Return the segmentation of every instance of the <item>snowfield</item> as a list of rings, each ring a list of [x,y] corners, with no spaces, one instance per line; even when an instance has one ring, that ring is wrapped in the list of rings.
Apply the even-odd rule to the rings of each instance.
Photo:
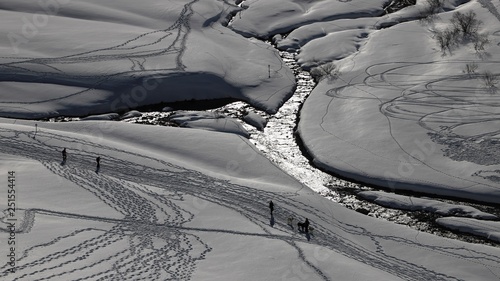
[[[0,171],[5,185],[0,190],[0,280],[443,280],[500,280],[500,248],[452,240],[377,219],[347,209],[318,194],[266,158],[248,138],[249,133],[238,119],[203,111],[178,111],[168,105],[163,116],[181,127],[149,126],[109,120],[147,116],[134,108],[178,101],[229,99],[242,100],[261,112],[250,111],[244,118],[246,122],[266,132],[266,114],[276,113],[297,87],[293,70],[286,66],[276,48],[298,53],[295,58],[304,69],[316,71],[330,67],[301,108],[297,133],[316,166],[346,178],[395,190],[403,190],[498,204],[500,196],[498,60],[500,52],[500,3],[492,0],[448,0],[432,20],[418,21],[428,2],[420,0],[415,5],[385,16],[385,0],[262,1],[174,0],[107,0],[3,0],[0,4],[0,117],[0,158]],[[457,12],[473,11],[482,22],[477,31],[488,36],[489,42],[483,50],[474,50],[474,43],[467,37],[443,52],[435,40]],[[443,226],[498,241],[499,222],[445,216],[436,222]],[[429,209],[445,215],[454,215],[458,206],[441,204],[435,201],[366,192],[364,196],[406,209]],[[498,219],[492,215],[468,208],[458,210],[474,218]],[[77,122],[45,122],[40,119],[62,116],[83,117]],[[308,233],[298,231],[297,224],[307,218],[312,224]],[[277,143],[293,137],[281,131]],[[67,148],[68,160],[62,160],[61,149]],[[272,214],[268,206],[272,199],[275,207]],[[270,39],[276,47],[259,39]]]
[[[318,166],[340,175],[395,190],[400,189],[444,196],[458,197],[485,202],[498,203],[500,196],[498,173],[500,166],[498,148],[498,119],[500,98],[495,87],[485,85],[483,79],[487,70],[498,76],[494,56],[500,52],[497,33],[499,29],[498,2],[486,7],[475,1],[470,2],[440,15],[431,23],[409,21],[389,28],[364,30],[368,34],[357,52],[335,61],[338,73],[337,80],[327,79],[322,80],[305,103],[300,117],[299,132],[304,144]],[[473,10],[484,23],[480,31],[489,33],[490,44],[482,52],[475,52],[472,43],[462,43],[444,55],[437,44],[432,31],[446,26],[455,11],[466,13]],[[325,46],[338,34],[349,34],[341,30],[307,43],[301,49],[319,50],[321,42],[325,45],[318,57],[336,59],[339,51]],[[477,65],[476,73],[466,73],[467,65]],[[312,53],[306,53],[299,56],[311,64]]]
[[[500,249],[450,240],[374,219],[346,209],[322,197],[284,173],[262,155],[244,138],[237,135],[203,130],[149,126],[103,121],[59,123],[39,123],[35,137],[34,122],[3,119],[0,124],[2,156],[1,173],[7,175],[8,171],[15,171],[16,197],[15,273],[11,273],[6,254],[0,258],[3,278],[11,280],[93,280],[118,278],[124,280],[283,280],[297,278],[304,280],[419,280],[423,278],[433,280],[496,280],[500,274]],[[295,223],[307,218],[311,221],[312,234],[298,233]],[[67,147],[68,155],[66,163],[61,163],[60,150]],[[7,230],[9,212],[4,210],[2,229]],[[97,154],[102,157],[100,170],[96,171],[94,158]],[[272,217],[267,206],[270,199],[276,204]],[[2,246],[7,244],[7,235],[1,235]],[[1,189],[1,198],[6,198],[8,189]],[[293,226],[288,225],[288,218],[294,218]],[[1,208],[7,210],[5,199]]]
[[[228,16],[241,8],[227,2],[213,1],[171,1],[149,0],[140,4],[133,1],[119,1],[57,0],[45,2],[8,0],[0,2],[0,16],[2,20],[2,33],[6,34],[0,41],[0,84],[5,91],[0,92],[0,112],[2,116],[22,118],[43,118],[61,115],[78,116],[127,110],[138,106],[177,101],[231,98],[243,100],[262,110],[273,112],[286,100],[295,85],[293,75],[282,63],[273,47],[256,39],[248,39],[238,35],[226,27]]]

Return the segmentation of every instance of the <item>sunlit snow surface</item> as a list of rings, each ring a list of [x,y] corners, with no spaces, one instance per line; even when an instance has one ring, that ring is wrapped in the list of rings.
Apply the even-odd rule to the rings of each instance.
[[[447,275],[458,279],[495,280],[500,273],[499,249],[443,238],[372,218],[344,208],[325,199],[285,173],[261,154],[244,138],[235,134],[213,132],[205,130],[140,125],[109,121],[91,121],[48,123],[25,121],[1,119],[0,127],[2,161],[0,167],[3,174],[15,169],[18,209],[15,213],[17,230],[15,234],[17,255],[15,273],[11,273],[6,254],[1,257],[1,276],[14,280],[103,280],[116,278],[126,280],[254,280],[273,276],[279,279],[302,276],[308,280],[335,280],[340,275],[345,280],[374,279],[389,280],[408,280]],[[314,231],[308,234],[298,232],[295,223],[309,217]],[[8,234],[8,224],[9,212],[4,212],[1,229]],[[68,148],[68,160],[61,163],[60,150],[63,146]],[[270,199],[276,204],[273,216],[269,214],[268,203]],[[100,169],[96,169],[94,158],[97,154],[102,156]],[[8,235],[0,235],[2,245],[6,245]],[[0,194],[6,199],[7,189],[2,189]],[[295,221],[289,226],[288,218]]]
[[[497,173],[500,168],[498,149],[498,119],[500,111],[500,100],[496,87],[489,87],[481,81],[485,71],[497,72],[494,56],[500,51],[498,44],[498,2],[484,7],[476,0],[455,9],[463,13],[473,10],[484,23],[479,31],[490,33],[491,44],[482,52],[476,52],[470,43],[462,43],[449,53],[443,54],[433,38],[432,30],[447,27],[454,11],[443,13],[432,23],[411,21],[380,30],[369,28],[365,19],[359,24],[365,28],[368,37],[359,45],[359,52],[336,60],[336,52],[325,47],[330,42],[329,35],[313,40],[301,48],[305,54],[301,57],[307,61],[315,53],[306,53],[309,46],[323,43],[321,57],[334,59],[340,73],[335,83],[321,82],[304,104],[298,129],[306,147],[318,166],[341,175],[395,190],[406,190],[494,203],[498,203],[500,188]],[[478,67],[476,75],[465,72],[466,65],[475,63]],[[342,32],[331,29],[331,36]],[[346,28],[353,27],[354,20]]]
[[[317,115],[324,117],[327,132],[348,136],[353,125],[341,118],[331,118],[321,111],[321,106],[333,104],[340,107],[327,113],[348,113],[362,121],[377,121],[357,112],[358,106],[342,108],[342,102],[372,101],[363,95],[380,86],[388,95],[401,92],[402,83],[398,76],[405,73],[404,82],[414,83],[423,78],[412,72],[389,72],[402,56],[406,65],[409,51],[419,71],[436,77],[441,82],[451,81],[444,74],[453,63],[438,63],[433,71],[426,69],[428,61],[442,61],[438,50],[433,50],[427,27],[419,27],[415,22],[377,30],[416,16],[416,10],[378,18],[374,24],[365,19],[381,15],[383,1],[245,1],[231,28],[225,28],[227,15],[240,10],[230,2],[210,0],[178,1],[76,1],[60,1],[56,12],[38,32],[14,48],[9,36],[1,39],[2,112],[5,116],[31,118],[65,115],[94,115],[88,121],[55,123],[0,119],[0,173],[15,172],[17,209],[12,217],[4,199],[0,203],[2,209],[0,247],[5,247],[13,236],[16,242],[14,249],[1,249],[16,256],[11,266],[7,254],[0,256],[0,277],[11,280],[374,280],[498,280],[500,275],[500,253],[498,248],[467,243],[437,236],[360,214],[324,198],[279,168],[244,137],[236,134],[194,129],[149,126],[102,120],[113,116],[99,114],[152,103],[187,99],[228,98],[243,100],[262,110],[273,113],[291,93],[296,80],[272,46],[258,40],[241,37],[263,27],[261,37],[318,21],[362,18],[357,28],[367,31],[325,36],[324,49],[318,41],[309,50],[324,50],[316,57],[301,53],[301,63],[308,66],[344,56],[339,68],[344,86],[325,81],[314,91],[301,116],[301,123],[309,121],[317,130]],[[383,169],[384,162],[369,163],[366,156],[338,146],[326,138],[321,146],[312,144],[304,137],[322,137],[318,132],[305,132],[301,126],[301,136],[313,157],[343,153],[334,158],[349,167],[360,164]],[[7,0],[0,3],[3,32],[22,33],[24,15],[29,21],[40,8],[40,2]],[[482,13],[494,13],[496,3],[471,1],[471,5],[488,27],[498,27],[497,19]],[[385,144],[383,129],[363,123],[367,133],[354,139],[371,145]],[[307,182],[310,186],[338,185],[342,182],[320,177]],[[356,44],[339,51],[330,46],[335,37]],[[312,233],[299,233],[296,223],[307,218],[311,221]],[[393,47],[397,44],[413,44],[416,39],[428,47],[409,50]],[[283,153],[280,164],[288,167],[293,156]],[[155,117],[145,114],[141,118],[158,118],[158,122],[169,122],[165,114]],[[327,168],[338,164],[321,159],[315,162]],[[61,150],[68,147],[68,160],[61,163]],[[347,175],[362,180],[366,173],[358,171]],[[480,174],[486,180],[495,179],[495,172]],[[453,227],[474,223],[454,219]],[[465,60],[469,50],[457,51],[456,55]],[[283,139],[277,138],[269,147],[284,145]],[[9,227],[9,218],[16,218],[16,231]],[[269,199],[275,203],[274,214],[268,212]],[[436,83],[433,92],[451,86]],[[7,198],[8,188],[1,188],[0,198]],[[453,1],[445,8],[452,9],[461,1]],[[95,156],[102,156],[100,167],[96,167]],[[398,103],[387,112],[398,112]],[[408,144],[415,137],[408,133]],[[416,172],[419,180],[427,176]],[[488,61],[480,64],[488,69]],[[453,75],[462,75],[458,68]]]

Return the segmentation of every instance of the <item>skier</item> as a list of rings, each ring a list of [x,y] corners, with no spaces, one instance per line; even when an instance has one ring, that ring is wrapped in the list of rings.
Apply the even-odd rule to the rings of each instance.
[[[100,157],[99,155],[96,159],[97,167],[96,165],[98,171],[100,168]]]
[[[66,148],[65,147],[62,151],[63,162],[66,162],[67,156]]]
[[[310,225],[308,218],[306,218],[305,222],[303,224],[304,232],[307,233],[309,232],[309,223]]]
[[[302,232],[308,233],[309,231],[309,223],[310,225],[308,218],[306,218],[305,222],[302,223],[300,222],[297,224],[298,228],[299,231]]]
[[[271,215],[273,214],[274,208],[274,202],[273,204],[272,199],[269,203],[269,207]]]

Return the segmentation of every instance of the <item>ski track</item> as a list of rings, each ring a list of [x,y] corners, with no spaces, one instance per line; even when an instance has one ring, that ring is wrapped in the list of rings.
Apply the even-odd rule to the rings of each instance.
[[[392,122],[398,119],[416,121],[423,128],[435,136],[434,141],[438,140],[445,145],[452,146],[458,141],[469,151],[476,140],[483,138],[493,142],[498,141],[499,130],[472,136],[462,136],[454,131],[463,126],[473,124],[479,124],[491,121],[498,120],[498,114],[493,113],[500,104],[500,100],[483,88],[458,88],[439,86],[444,81],[469,79],[473,82],[478,83],[479,75],[466,74],[435,77],[430,77],[424,81],[413,81],[404,71],[421,65],[432,64],[457,64],[460,68],[471,61],[433,61],[431,62],[395,62],[375,64],[370,66],[365,69],[366,76],[362,83],[346,83],[347,85],[340,88],[332,88],[326,93],[333,99],[373,99],[378,101],[380,105],[380,112],[386,117],[391,138],[409,158],[411,165],[423,165],[438,173],[467,182],[472,186],[479,184],[498,189],[495,181],[491,180],[491,184],[450,174],[429,165],[414,156],[404,148],[392,131]],[[450,157],[458,157],[473,162],[482,161],[491,154],[491,146],[476,146],[474,152],[463,155],[450,155]],[[341,138],[322,124],[320,124],[325,132],[375,156],[388,160],[385,156],[379,155],[360,146],[355,143]],[[372,88],[390,91],[399,91],[401,94],[391,99],[384,99],[371,92]],[[346,88],[353,87],[367,95],[367,97],[352,97],[344,94]],[[411,178],[412,181],[434,185],[440,184],[420,179]],[[465,93],[475,91],[476,95],[469,98]],[[422,86],[423,90],[415,91],[410,88]],[[437,128],[436,123],[443,125]],[[480,65],[484,62],[474,62]],[[467,185],[461,189],[468,189]],[[490,63],[498,63],[496,60]],[[499,171],[491,171],[495,174]],[[434,109],[433,113],[428,111]]]
[[[295,199],[296,193],[276,194],[236,184],[209,176],[162,160],[53,133],[39,132],[35,140],[23,132],[6,129],[0,129],[0,152],[15,155],[20,155],[40,162],[50,171],[95,195],[98,199],[123,215],[122,219],[90,216],[60,212],[53,210],[31,209],[25,210],[25,224],[20,231],[25,233],[30,232],[38,215],[51,216],[74,220],[76,226],[79,220],[110,223],[111,229],[93,228],[82,228],[69,233],[65,233],[27,249],[19,256],[16,273],[7,273],[7,265],[0,268],[0,277],[8,277],[12,280],[52,280],[56,279],[81,280],[189,280],[196,268],[196,262],[203,259],[213,249],[199,237],[204,232],[212,232],[282,240],[297,251],[297,256],[324,280],[330,280],[303,252],[298,243],[316,244],[336,251],[358,261],[390,273],[406,280],[457,280],[387,254],[381,245],[387,240],[458,259],[464,259],[481,264],[500,264],[500,257],[486,255],[480,252],[470,251],[466,254],[455,253],[456,248],[447,246],[428,246],[415,241],[394,236],[380,236],[361,227],[336,220],[332,213],[323,212]],[[223,229],[208,229],[186,227],[185,223],[191,222],[196,215],[180,205],[187,200],[185,196],[195,197],[232,210],[260,228],[259,232],[249,233]],[[331,230],[313,222],[314,234],[309,241],[285,223],[288,217],[294,217],[297,222],[304,218],[296,213],[296,208],[350,235],[370,237],[377,250],[373,251],[358,245],[346,237],[339,236]],[[94,171],[88,153],[82,150],[72,149],[66,164],[62,165],[53,157],[60,154],[60,148],[46,144],[53,139],[83,146],[88,150],[100,150],[123,156],[115,157],[107,156],[99,174]],[[283,235],[272,234],[270,230],[267,203],[272,199],[279,208],[274,211],[275,222],[274,229],[281,231]],[[137,159],[153,165],[145,166],[125,159]],[[162,247],[153,246],[153,239],[162,241]],[[103,264],[109,265],[106,270],[102,270]]]
[[[16,280],[157,280],[189,280],[196,268],[196,263],[204,258],[213,249],[199,237],[199,233],[209,231],[282,240],[295,249],[299,258],[325,280],[330,279],[306,257],[298,243],[312,243],[337,251],[353,259],[382,270],[406,280],[459,280],[397,258],[387,253],[381,245],[387,240],[458,259],[464,259],[480,264],[500,264],[500,257],[492,256],[470,250],[462,255],[453,246],[428,246],[409,239],[393,236],[380,236],[361,227],[336,220],[332,214],[322,212],[294,199],[295,194],[277,194],[235,184],[157,159],[61,135],[39,132],[36,140],[19,131],[0,129],[0,152],[15,155],[20,155],[40,162],[52,173],[73,183],[93,194],[104,203],[123,215],[123,219],[114,219],[59,212],[53,210],[31,209],[24,210],[24,219],[18,231],[22,234],[31,232],[38,215],[61,217],[74,220],[76,224],[81,220],[110,223],[111,229],[83,228],[67,233],[61,233],[47,242],[42,242],[23,251],[17,262],[16,274],[7,272],[7,265],[0,267],[0,277]],[[189,30],[189,19],[193,12],[192,6],[199,1],[195,0],[186,4],[177,21],[167,29],[149,32],[112,47],[56,58],[25,58],[20,61],[0,64],[0,69],[18,80],[36,81],[40,76],[58,81],[77,80],[97,81],[88,89],[57,99],[62,99],[87,92],[115,77],[142,72],[147,59],[160,55],[175,55],[175,71],[185,70],[182,59]],[[200,229],[185,227],[196,215],[178,204],[185,201],[185,194],[235,211],[260,228],[261,233],[249,233],[218,229]],[[303,219],[293,209],[301,210],[346,233],[356,236],[368,236],[377,250],[372,251],[313,222],[315,233],[309,242],[285,223],[288,217]],[[40,140],[51,138],[100,150],[117,152],[128,157],[120,158],[107,157],[98,175],[89,167],[89,154],[82,150],[72,151],[67,163],[62,166],[52,155],[59,155],[59,148],[48,145]],[[131,71],[99,76],[76,76],[62,72],[56,65],[123,59],[130,59]],[[266,203],[272,199],[279,207],[274,213],[276,223],[274,227],[287,235],[273,235],[269,229],[269,217]],[[125,160],[134,158],[146,160],[163,168],[145,166]],[[31,64],[42,65],[53,71],[33,71],[23,66]],[[2,104],[34,104],[29,102],[2,101]],[[174,36],[172,42],[166,47],[161,46],[167,38]],[[156,46],[157,50],[143,51],[141,47]],[[164,246],[155,247],[152,240],[160,240]],[[149,187],[155,187],[167,192],[160,194]],[[397,111],[387,109],[387,114],[401,114]],[[491,6],[491,1],[482,0],[482,5]],[[384,108],[394,108],[393,103]],[[109,265],[106,269],[102,269],[103,264]]]
[[[162,30],[156,30],[145,33],[114,46],[60,57],[46,58],[17,58],[12,62],[0,63],[0,73],[2,73],[2,81],[33,82],[39,82],[83,86],[85,89],[60,97],[30,102],[14,101],[2,101],[0,104],[11,106],[14,104],[25,105],[37,104],[62,100],[79,95],[91,92],[95,89],[108,88],[104,85],[111,80],[115,84],[121,84],[120,80],[127,76],[131,84],[135,76],[140,75],[144,77],[167,72],[183,72],[186,67],[183,63],[183,58],[186,47],[186,41],[191,30],[190,19],[194,12],[192,6],[200,0],[194,0],[185,4],[177,20],[170,26]],[[128,60],[132,63],[129,71],[98,75],[76,75],[64,72],[60,67],[69,64],[82,64],[117,60]],[[148,59],[153,59],[159,56],[170,57],[175,63],[172,67],[152,70],[145,70],[144,65]],[[33,65],[47,67],[47,71],[36,71],[29,68]],[[0,57],[0,59],[12,60],[12,57]],[[154,47],[157,49],[145,49]]]

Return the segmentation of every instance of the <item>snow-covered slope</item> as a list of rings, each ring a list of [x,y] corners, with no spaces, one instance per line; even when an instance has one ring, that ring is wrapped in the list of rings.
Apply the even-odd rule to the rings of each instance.
[[[338,58],[339,79],[323,79],[303,108],[299,129],[302,139],[318,165],[346,176],[395,188],[403,188],[488,201],[498,200],[497,128],[496,113],[497,96],[481,87],[469,87],[480,82],[480,76],[462,74],[464,64],[475,62],[481,70],[495,70],[496,41],[488,46],[480,60],[467,44],[444,56],[437,49],[430,29],[443,27],[453,12],[444,13],[430,26],[413,21],[425,1],[392,15],[381,16],[385,1],[238,1],[196,0],[191,1],[61,0],[36,2],[25,0],[5,0],[0,3],[1,30],[6,36],[0,38],[0,116],[34,118],[53,116],[98,114],[83,122],[53,123],[0,119],[0,174],[4,175],[4,188],[0,188],[0,248],[0,278],[8,280],[478,280],[498,280],[500,275],[500,249],[447,239],[378,220],[344,208],[316,194],[262,156],[252,144],[216,119],[208,122],[202,114],[185,112],[176,117],[187,126],[207,128],[211,130],[146,126],[107,121],[116,117],[117,111],[153,103],[194,99],[237,98],[268,112],[274,112],[296,86],[292,74],[269,44],[240,35],[266,37],[302,26],[286,38],[273,38],[281,48],[301,51],[298,62],[309,68]],[[498,40],[498,3],[482,0],[459,7],[460,11],[476,10],[492,40]],[[448,219],[440,222],[450,227],[463,227],[476,221]],[[297,223],[308,217],[311,223],[310,233],[299,232]],[[238,2],[244,9],[227,28],[227,16],[239,10]],[[447,11],[464,1],[458,0],[446,3]],[[61,149],[67,148],[68,158],[62,162]],[[268,205],[272,199],[275,207],[271,215]]]
[[[500,242],[500,222],[496,221],[484,221],[475,219],[454,217],[448,217],[446,218],[441,218],[436,220],[436,223],[440,225],[453,230],[481,236],[485,238],[496,242]]]
[[[374,25],[367,25],[367,20],[362,18],[356,26],[357,20],[342,21],[335,28],[325,28],[335,24],[335,21],[323,24],[328,35],[307,42],[301,49],[300,57],[304,65],[314,65],[314,58],[324,62],[334,60],[338,74],[337,80],[325,79],[319,84],[305,103],[300,117],[299,132],[304,144],[318,166],[343,176],[392,189],[403,189],[433,194],[459,197],[486,202],[497,203],[500,198],[498,136],[498,113],[500,97],[496,86],[485,83],[486,73],[490,72],[492,77],[498,76],[496,56],[500,53],[498,32],[500,20],[498,13],[500,2],[472,1],[442,13],[432,21],[426,22],[412,20],[383,29],[376,29]],[[436,40],[439,31],[451,26],[450,20],[456,12],[476,14],[476,18],[484,23],[478,27],[481,34],[488,33],[490,42],[483,50],[476,51],[471,40],[461,39],[449,50],[441,51]],[[387,22],[400,16],[400,20],[407,20],[418,14],[418,7],[410,7],[416,12],[410,13],[406,10],[380,18],[378,23]],[[343,45],[347,42],[357,47],[356,52],[341,52],[332,46],[337,38],[342,38]],[[360,31],[365,32],[365,38],[360,42]],[[298,33],[296,38],[305,38]]]
[[[383,5],[388,1],[382,0],[330,1],[312,1],[282,0],[268,1],[250,0],[244,2],[245,10],[235,17],[232,26],[233,29],[242,34],[262,38],[266,38],[278,33],[287,33],[298,27],[317,22],[323,22],[336,19],[374,17],[384,14]]]
[[[0,256],[1,276],[9,280],[97,280],[109,279],[134,280],[372,280],[496,280],[500,274],[500,249],[491,247],[464,243],[438,237],[388,223],[348,210],[320,196],[281,171],[259,153],[245,138],[231,134],[189,129],[148,126],[111,122],[38,123],[36,136],[34,122],[9,120],[0,120],[1,175],[13,171],[16,209],[13,218],[5,210],[2,225],[1,245],[6,248],[9,236],[14,238],[15,273],[11,273],[7,255]],[[311,221],[312,233],[298,233],[296,224],[306,218]],[[7,210],[7,187],[0,190],[0,208]],[[65,146],[68,152],[67,162],[61,163],[60,150]],[[9,234],[8,218],[15,219],[16,231]],[[271,199],[275,205],[273,216],[269,213],[268,204]],[[96,170],[94,158],[101,155],[100,169]],[[288,218],[295,218],[292,226],[288,225]]]
[[[42,2],[7,0],[0,3],[1,30],[0,49],[2,53],[0,60],[0,116],[30,118],[41,118],[60,115],[85,115],[123,110],[149,104],[197,99],[233,98],[246,101],[258,108],[273,113],[290,94],[295,84],[291,71],[283,65],[276,52],[271,46],[257,40],[244,38],[224,26],[230,14],[240,9],[231,3],[212,0],[178,1],[149,0],[140,2],[134,1],[57,0]]]
[[[498,220],[499,218],[495,215],[483,212],[473,207],[447,203],[431,199],[414,197],[376,191],[362,191],[357,194],[357,196],[369,201],[374,202],[379,205],[391,208],[404,210],[429,212],[447,216],[457,216],[468,217],[487,220]]]

